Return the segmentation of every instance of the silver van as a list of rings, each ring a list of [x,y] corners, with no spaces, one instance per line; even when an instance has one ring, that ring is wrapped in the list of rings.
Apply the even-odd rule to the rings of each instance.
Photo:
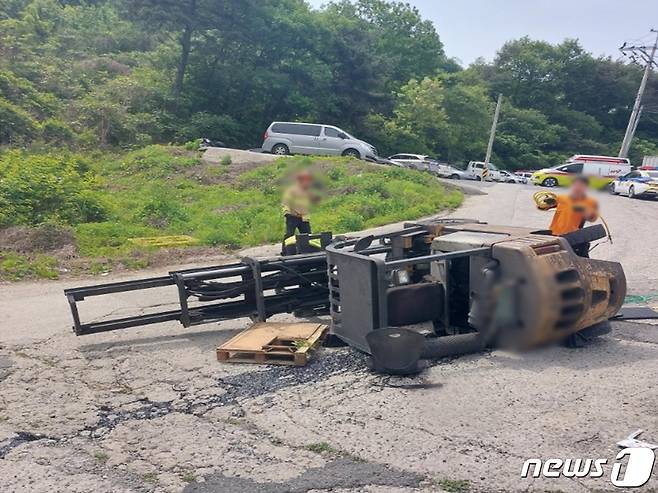
[[[289,122],[273,122],[265,133],[262,147],[263,151],[278,155],[299,154],[349,156],[361,159],[377,157],[377,151],[373,146],[363,141],[359,140],[337,127],[327,125]]]

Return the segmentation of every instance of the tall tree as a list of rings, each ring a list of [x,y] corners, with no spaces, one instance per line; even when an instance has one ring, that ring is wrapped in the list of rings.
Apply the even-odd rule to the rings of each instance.
[[[328,5],[328,11],[344,18],[355,18],[362,21],[362,28],[373,34],[373,47],[378,59],[379,70],[387,80],[388,89],[396,90],[412,78],[421,79],[427,76],[435,75],[438,71],[447,69],[456,70],[456,64],[447,58],[440,38],[432,22],[422,18],[418,9],[402,2],[381,0],[339,0]]]
[[[201,35],[206,31],[231,26],[235,29],[235,24],[252,5],[257,0],[126,0],[126,8],[128,12],[135,14],[145,28],[155,32],[173,33],[179,46],[179,51],[172,91],[177,101],[183,90],[183,85],[196,36]]]

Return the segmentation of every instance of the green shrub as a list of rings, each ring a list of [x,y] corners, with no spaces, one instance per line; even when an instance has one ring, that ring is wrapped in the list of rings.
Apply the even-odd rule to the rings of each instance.
[[[187,142],[183,145],[184,149],[185,149],[189,151],[195,151],[199,150],[200,147],[203,139],[199,138]]]
[[[202,137],[224,142],[228,145],[238,144],[243,137],[243,129],[234,119],[227,115],[220,115],[203,112],[192,114],[182,125],[179,125],[177,129],[177,136],[176,140],[179,142]]]
[[[0,251],[0,279],[14,281],[30,277],[34,277],[46,279],[57,279],[59,275],[57,268],[57,260],[50,256],[44,255],[40,255],[33,259],[12,252]]]
[[[84,256],[94,257],[122,255],[128,253],[135,248],[128,240],[132,238],[155,236],[163,233],[160,230],[140,224],[132,224],[122,217],[114,221],[109,221],[97,223],[89,223],[81,224],[76,227],[76,233],[80,254]]]
[[[147,224],[156,227],[165,227],[176,221],[183,221],[189,218],[183,207],[173,199],[162,196],[152,199],[141,209],[139,216]]]
[[[23,109],[0,97],[0,144],[18,144],[31,141],[36,136],[37,130],[37,122]]]
[[[80,156],[64,154],[35,154],[31,155],[18,151],[12,151],[0,157],[0,226],[17,225],[34,225],[49,221],[70,224],[102,220],[105,216],[105,210],[93,192],[96,183],[94,177],[88,170],[88,165]]]
[[[50,93],[41,92],[37,90],[33,83],[26,79],[6,70],[0,70],[0,93],[10,102],[39,117],[47,117],[52,115],[57,109],[59,102],[54,94]]]
[[[312,443],[305,446],[304,448],[309,451],[320,454],[327,453],[337,453],[337,450],[328,443],[326,442],[319,442],[317,443]]]
[[[228,166],[232,164],[232,159],[230,155],[226,155],[222,157],[220,161],[220,165],[224,166]]]
[[[49,119],[40,124],[40,131],[42,139],[46,142],[62,145],[71,143],[75,141],[75,134],[71,127],[60,120],[53,119]]]
[[[129,153],[124,158],[122,164],[123,169],[131,174],[134,173],[144,174],[151,177],[163,177],[171,174],[191,167],[200,163],[200,157],[195,153],[188,152],[181,148],[177,147],[158,145],[151,145]]]
[[[353,212],[345,212],[339,215],[335,223],[336,228],[338,232],[347,232],[358,231],[364,229],[365,225],[365,218],[357,213]]]
[[[27,257],[13,253],[0,251],[0,276],[5,279],[10,280],[18,280],[30,275],[30,266]]]
[[[81,189],[77,196],[77,205],[81,218],[78,222],[100,222],[106,220],[108,217],[108,212],[103,200],[96,191],[89,189]]]
[[[469,491],[471,487],[470,480],[458,480],[445,479],[437,481],[441,489],[449,493],[465,493]]]
[[[338,166],[330,168],[327,172],[327,176],[330,180],[334,181],[338,181],[345,177],[346,175],[345,170],[341,167],[336,167]]]

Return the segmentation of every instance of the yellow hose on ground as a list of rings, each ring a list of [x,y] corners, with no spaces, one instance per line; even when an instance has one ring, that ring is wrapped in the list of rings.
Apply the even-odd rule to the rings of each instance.
[[[546,191],[539,191],[534,194],[533,198],[538,208],[542,210],[547,210],[555,206],[557,202],[557,196],[555,193]]]

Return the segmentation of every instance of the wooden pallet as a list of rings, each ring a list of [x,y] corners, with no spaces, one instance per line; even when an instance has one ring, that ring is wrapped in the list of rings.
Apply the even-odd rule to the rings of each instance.
[[[318,346],[321,339],[327,329],[326,325],[311,323],[257,323],[247,329],[217,348],[217,358],[221,362],[303,366],[307,364],[314,349]]]

